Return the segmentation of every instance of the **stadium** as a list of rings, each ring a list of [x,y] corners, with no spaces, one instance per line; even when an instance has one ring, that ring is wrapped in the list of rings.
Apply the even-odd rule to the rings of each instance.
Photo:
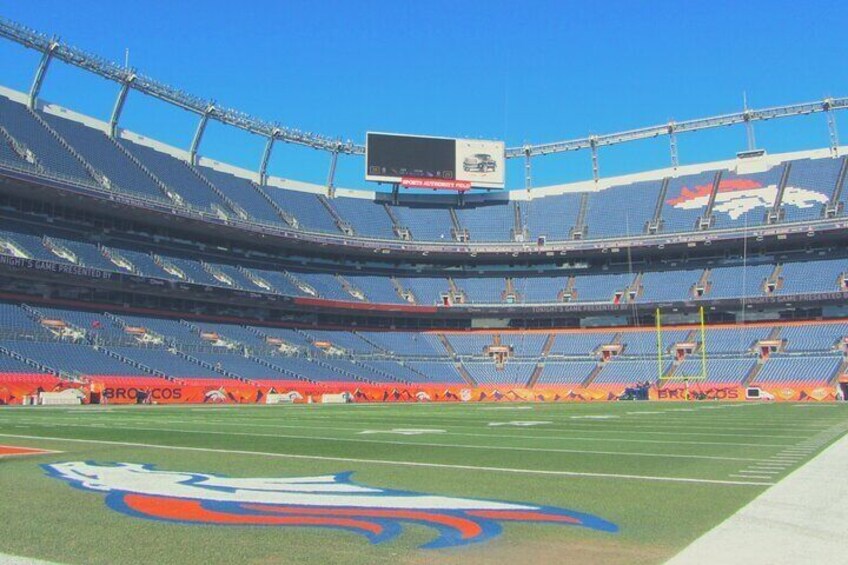
[[[600,563],[774,562],[763,545],[774,544],[786,562],[819,562],[841,535],[834,521],[786,548],[774,540],[792,538],[774,524],[817,518],[816,496],[841,501],[819,472],[817,492],[800,472],[842,456],[848,419],[841,403],[848,395],[848,215],[848,148],[839,144],[836,120],[848,99],[835,97],[648,126],[570,140],[508,146],[499,141],[367,132],[354,142],[270,123],[186,92],[12,21],[0,18],[0,38],[39,55],[27,92],[0,83],[0,479],[4,489],[0,554],[64,563],[209,562],[510,562],[522,558]],[[41,86],[59,64],[108,80],[118,91],[107,121],[44,99]],[[191,145],[181,148],[121,126],[127,97],[140,95],[196,116]],[[754,128],[763,122],[806,118],[821,120],[821,146],[773,154],[755,145]],[[655,138],[668,144],[667,167],[603,177],[603,150]],[[745,130],[748,146],[719,160],[681,164],[677,138],[729,127]],[[204,155],[204,136],[214,123],[261,139],[258,168],[248,169]],[[284,145],[322,155],[326,183],[276,177],[268,163]],[[592,163],[590,179],[536,186],[533,171],[542,158],[576,152]],[[790,518],[770,516],[737,525],[741,509],[774,491],[797,501]],[[336,177],[341,162],[362,170],[371,189],[343,187]],[[505,168],[521,169],[521,186],[511,186]]]

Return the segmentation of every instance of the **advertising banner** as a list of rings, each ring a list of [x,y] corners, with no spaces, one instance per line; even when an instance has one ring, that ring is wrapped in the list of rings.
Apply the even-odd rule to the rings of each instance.
[[[70,383],[41,375],[0,375],[0,405],[22,404],[42,392],[56,392],[73,388],[83,390],[87,403],[110,404],[235,404],[320,403],[323,397],[344,395],[352,402],[370,403],[475,402],[598,402],[617,401],[624,397],[629,385],[619,384],[592,385],[588,387],[550,386],[539,388],[500,386],[371,385],[345,382],[313,384],[296,381],[270,381],[251,383],[218,381],[205,384],[201,381],[171,382],[159,379],[116,377],[97,377],[84,384]],[[649,388],[648,399],[662,401],[758,401],[803,402],[837,401],[837,387],[818,383],[780,383],[769,385],[746,387],[735,385],[703,383],[694,388],[675,384]]]

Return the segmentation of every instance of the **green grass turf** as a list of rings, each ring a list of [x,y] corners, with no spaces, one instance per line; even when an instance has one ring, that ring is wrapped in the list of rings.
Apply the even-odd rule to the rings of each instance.
[[[617,563],[660,563],[727,517],[848,430],[848,405],[669,403],[614,403],[598,404],[353,405],[349,406],[7,408],[0,411],[0,444],[60,450],[60,454],[0,459],[0,552],[68,563],[263,563],[286,562],[388,563],[558,561]],[[506,523],[500,536],[485,543],[444,550],[418,549],[436,534],[425,526],[405,524],[401,536],[376,546],[352,532],[305,527],[292,528],[182,525],[143,520],[114,512],[105,506],[103,494],[71,488],[67,483],[45,476],[40,463],[78,461],[152,463],[162,469],[214,473],[238,477],[278,477],[354,472],[354,481],[364,485],[452,496],[484,498],[558,506],[595,515],[618,524],[620,532],[613,534],[557,525]],[[444,432],[410,436],[379,433],[401,428],[436,429]],[[536,426],[488,425],[515,421],[545,422]],[[785,450],[806,449],[795,461],[787,461]],[[764,464],[770,468],[751,475],[750,467]]]

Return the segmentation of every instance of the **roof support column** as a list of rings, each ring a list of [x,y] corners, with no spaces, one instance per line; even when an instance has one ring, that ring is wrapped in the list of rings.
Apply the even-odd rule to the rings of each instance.
[[[130,74],[123,83],[118,95],[111,115],[109,133],[112,138],[116,137],[120,116],[122,112],[131,84],[135,79],[135,74]]]
[[[328,175],[326,189],[327,187],[328,196],[333,197],[335,190],[334,184],[335,176],[337,165],[338,157],[341,144],[338,144],[331,153],[331,157],[329,170]]]
[[[752,115],[747,106],[747,97],[743,92],[743,118],[746,129],[747,143],[747,151],[754,151],[756,147],[756,143],[752,119]]]
[[[670,122],[668,126],[668,131],[670,143],[670,153],[672,168],[677,169],[679,165],[678,150],[675,126],[674,122]]]
[[[592,160],[593,178],[596,183],[599,179],[598,148],[597,145],[597,136],[590,136],[590,144]]]
[[[830,142],[830,149],[832,157],[838,157],[838,152],[839,142],[836,118],[832,110],[832,100],[830,98],[824,102],[825,114],[827,120]]]
[[[202,115],[192,141],[189,153],[190,153],[190,164],[194,167],[197,163],[197,156],[198,150],[210,116],[215,112],[215,108],[214,103],[210,103]]]
[[[267,172],[268,165],[272,152],[273,146],[278,130],[275,129],[272,134],[268,139],[262,155],[259,173],[260,181],[260,185],[264,186],[267,182],[268,177]]]
[[[524,154],[525,162],[524,166],[525,170],[525,190],[529,193],[532,187],[532,168],[531,145],[524,145]]]
[[[55,50],[59,47],[59,43],[54,40],[50,44],[47,50],[43,54],[42,58],[37,68],[29,94],[28,105],[30,109],[35,109],[36,102],[40,92],[47,71]]]

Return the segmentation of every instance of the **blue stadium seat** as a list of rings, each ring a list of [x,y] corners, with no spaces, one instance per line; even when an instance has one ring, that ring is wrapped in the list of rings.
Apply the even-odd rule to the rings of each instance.
[[[821,200],[830,199],[834,191],[843,159],[821,158],[823,159],[805,159],[793,161],[783,199],[784,221],[791,222],[821,219],[824,206]]]
[[[617,359],[608,362],[594,378],[591,384],[634,384],[638,382],[647,381],[653,382],[657,380],[659,373],[656,359],[648,360],[638,360]],[[671,365],[671,361],[665,361],[662,368],[664,374]]]
[[[641,280],[642,292],[636,299],[640,302],[686,301],[695,298],[692,289],[700,279],[703,273],[703,269],[676,270],[647,272],[643,273]]]
[[[740,266],[732,267],[719,267],[712,269],[708,278],[709,288],[701,299],[706,300],[747,296],[761,296],[765,294],[764,285],[766,280],[774,270],[774,265],[751,265],[744,268]]]
[[[289,214],[296,218],[299,224],[299,228],[305,231],[337,234],[341,233],[332,215],[322,203],[316,194],[291,190],[281,189],[269,186],[266,191],[270,198]]]
[[[695,230],[698,219],[703,216],[712,187],[714,179],[715,171],[706,172],[670,179],[661,214],[663,232],[683,232]]]
[[[392,240],[396,238],[392,221],[382,204],[372,200],[346,197],[338,197],[329,201],[340,216],[353,228],[356,235],[371,238]]]
[[[266,223],[286,225],[271,205],[248,180],[228,173],[218,171],[212,168],[201,165],[197,167],[198,171],[231,200],[241,207],[254,219]]]
[[[499,277],[493,277],[470,278],[453,278],[455,285],[465,294],[467,303],[484,304],[500,304],[504,302],[503,297],[506,288],[504,279]]]
[[[582,302],[603,302],[612,303],[617,292],[624,293],[629,286],[634,282],[635,274],[618,274],[586,275],[580,275],[576,277],[574,286],[577,296],[577,301]]]
[[[399,295],[389,276],[385,275],[355,275],[345,274],[344,277],[353,287],[364,293],[368,301],[375,303],[404,304],[409,303]]]
[[[610,332],[572,333],[565,333],[557,334],[549,354],[556,355],[579,356],[587,356],[592,355],[594,351],[602,345],[609,344],[614,340],[615,334]]]
[[[535,277],[513,277],[513,287],[522,302],[527,303],[555,303],[560,302],[560,293],[565,290],[568,280],[567,276],[539,276]]]
[[[662,181],[645,181],[622,186],[617,186],[589,194],[586,220],[588,238],[593,239],[639,235],[645,233],[646,224],[653,218],[657,200],[662,186]]]
[[[122,192],[142,194],[146,197],[164,201],[169,200],[152,179],[140,168],[103,132],[68,119],[45,113],[42,117],[56,130],[96,169],[108,177],[111,188]]]
[[[752,358],[745,359],[741,358],[708,358],[707,369],[707,378],[705,382],[728,384],[741,384],[756,364],[756,359]],[[687,377],[696,377],[690,381],[690,386],[702,382],[696,379],[702,376],[701,356],[695,355],[687,358],[676,370],[674,376],[678,378]],[[653,368],[656,372],[656,364]]]
[[[480,385],[502,385],[523,386],[527,385],[536,367],[536,363],[507,362],[502,369],[498,369],[494,363],[490,361],[488,362],[464,362],[463,365],[473,379]]]
[[[397,205],[391,208],[401,227],[407,228],[411,232],[412,239],[426,241],[445,241],[449,242],[453,240],[452,234],[453,226],[448,207],[413,207]]]
[[[834,377],[842,361],[841,357],[836,355],[822,356],[787,357],[777,355],[769,358],[764,364],[762,368],[753,380],[752,384],[762,384],[778,382],[798,382],[826,384]]]
[[[780,277],[782,283],[775,292],[779,294],[795,294],[833,292],[846,289],[840,287],[840,277],[848,271],[848,260],[813,260],[800,262],[784,263],[781,268]]]
[[[41,165],[48,171],[90,184],[94,182],[82,164],[45,128],[38,122],[24,105],[10,100],[4,96],[0,96],[0,122],[13,137],[33,152]]]
[[[192,171],[188,163],[170,155],[122,138],[119,143],[173,191],[181,196],[186,203],[201,209],[209,210],[214,205],[224,211],[229,210],[223,200]]]
[[[540,197],[521,203],[522,208],[526,211],[526,217],[525,226],[530,236],[531,240],[535,241],[541,236],[545,236],[548,241],[560,241],[569,240],[571,229],[575,226],[580,207],[581,194],[577,193],[568,193],[559,195]]]
[[[543,387],[546,385],[562,385],[564,384],[577,385],[581,384],[594,370],[597,366],[597,362],[593,361],[547,361],[544,365],[543,369],[536,383],[536,387]]]
[[[494,204],[473,206],[468,205],[455,208],[456,215],[462,228],[468,230],[471,241],[479,241],[483,242],[490,241],[496,242],[501,241],[512,241],[515,228],[515,208],[508,200]]]

